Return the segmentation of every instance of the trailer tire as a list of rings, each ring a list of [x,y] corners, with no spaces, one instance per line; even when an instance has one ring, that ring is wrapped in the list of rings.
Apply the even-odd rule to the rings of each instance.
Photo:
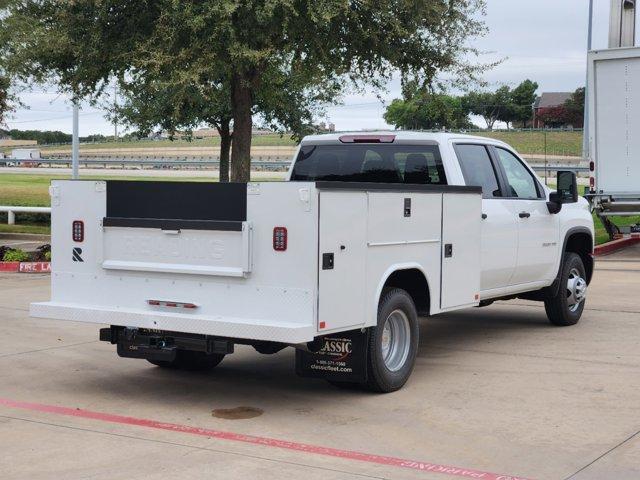
[[[418,317],[415,305],[410,295],[404,290],[397,288],[389,288],[383,290],[378,309],[378,325],[371,329],[367,357],[367,386],[370,390],[383,393],[393,392],[401,388],[406,382],[411,374],[415,364],[419,341],[419,332]]]
[[[224,354],[207,354],[204,352],[191,351],[185,350],[178,350],[174,361],[165,361],[147,360],[152,364],[162,368],[175,369],[191,371],[205,371],[213,369],[222,361],[225,356]]]
[[[557,326],[569,326],[577,324],[581,317],[585,306],[587,285],[585,268],[581,258],[577,253],[567,252],[565,255],[560,278],[560,287],[556,295],[545,300],[545,310],[548,318],[551,323]]]

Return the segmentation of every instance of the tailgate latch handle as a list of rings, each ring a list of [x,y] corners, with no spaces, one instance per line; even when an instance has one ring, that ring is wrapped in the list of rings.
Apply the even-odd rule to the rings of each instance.
[[[181,233],[181,230],[167,230],[163,229],[162,231],[164,234],[171,235],[177,235]]]
[[[322,269],[325,270],[332,270],[334,267],[334,254],[332,253],[323,253],[322,256]]]

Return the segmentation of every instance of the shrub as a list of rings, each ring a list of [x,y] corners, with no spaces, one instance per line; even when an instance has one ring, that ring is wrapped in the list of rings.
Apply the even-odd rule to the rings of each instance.
[[[29,254],[19,249],[12,249],[5,252],[3,259],[3,261],[8,262],[24,262],[29,260]]]

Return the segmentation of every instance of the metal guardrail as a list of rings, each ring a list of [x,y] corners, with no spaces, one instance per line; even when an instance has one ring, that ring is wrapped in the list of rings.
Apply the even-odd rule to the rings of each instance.
[[[215,169],[219,168],[219,160],[215,158],[192,158],[188,159],[143,157],[109,157],[105,158],[95,157],[80,158],[80,164],[86,167],[95,166],[101,166],[105,168],[119,166],[123,169],[129,167],[152,168],[178,168],[193,167]],[[71,166],[71,158],[42,158],[29,160],[5,159],[0,159],[0,166],[15,165],[33,166],[35,164],[49,166]],[[290,158],[275,157],[277,160],[266,160],[258,159],[251,162],[252,169],[258,170],[277,171],[287,170],[292,162]],[[589,168],[575,165],[562,165],[550,164],[546,166],[533,164],[532,168],[537,172],[565,170],[581,173],[589,172]]]
[[[10,225],[15,225],[15,213],[38,213],[51,214],[51,207],[39,207],[17,206],[0,206],[0,212],[7,213],[8,219],[7,223]]]
[[[146,168],[180,168],[191,167],[215,169],[219,169],[219,159],[215,158],[192,159],[140,157],[127,157],[119,158],[115,157],[102,158],[98,157],[84,158],[80,157],[79,164],[86,167],[95,166],[101,166],[104,168],[119,166],[123,169],[135,167]],[[71,158],[49,158],[31,159],[21,160],[23,159],[0,159],[0,166],[32,166],[36,165],[41,166],[71,166]],[[277,160],[252,160],[251,164],[253,169],[260,170],[268,170],[275,171],[288,169],[291,163],[291,158],[275,157]]]

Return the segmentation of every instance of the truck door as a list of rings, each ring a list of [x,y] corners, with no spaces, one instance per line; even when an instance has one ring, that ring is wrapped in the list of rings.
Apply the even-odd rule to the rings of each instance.
[[[472,186],[481,186],[483,191],[481,233],[481,290],[485,291],[508,286],[515,269],[517,260],[518,238],[517,222],[508,203],[504,200],[498,179],[498,170],[492,159],[486,146],[481,144],[456,144],[455,149],[466,184]]]
[[[320,195],[319,226],[319,256],[318,260],[319,280],[318,329],[322,333],[347,327],[355,328],[364,325],[366,317],[365,290],[366,268],[365,270],[367,219],[367,192],[333,191],[322,191]]]
[[[549,213],[546,203],[546,195],[539,183],[521,160],[508,150],[500,147],[494,147],[494,152],[504,179],[504,183],[506,188],[505,199],[517,224],[518,236],[518,251],[516,267],[510,283],[514,285],[552,279],[556,274],[557,256],[560,250],[558,246],[559,238],[559,221],[558,216]]]

